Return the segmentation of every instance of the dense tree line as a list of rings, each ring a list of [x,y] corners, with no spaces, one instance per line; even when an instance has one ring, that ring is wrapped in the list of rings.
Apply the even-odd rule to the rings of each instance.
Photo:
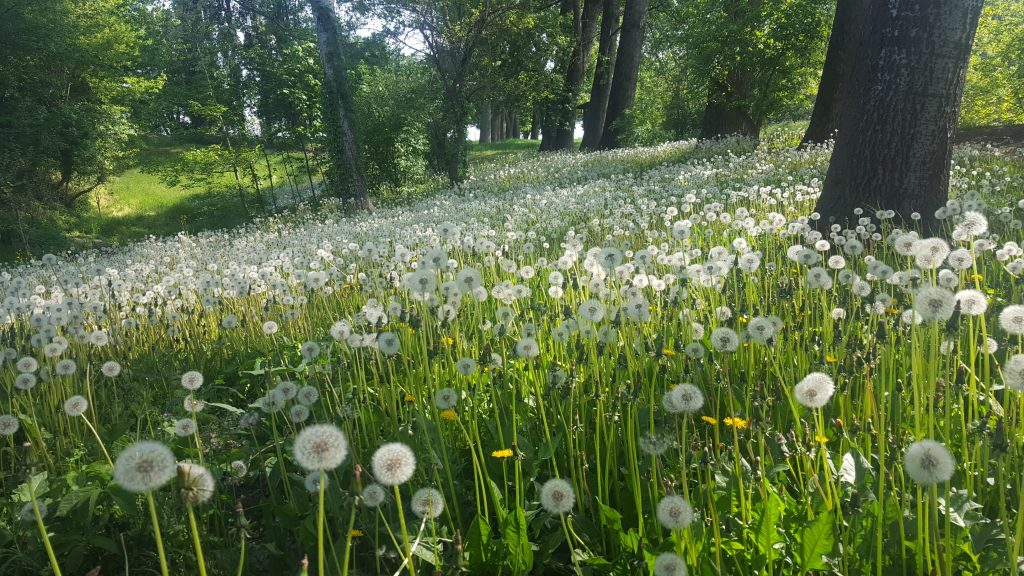
[[[175,184],[209,185],[211,174],[227,174],[240,211],[255,213],[278,209],[278,191],[287,188],[315,203],[328,196],[344,199],[352,209],[371,209],[374,195],[398,194],[436,175],[456,186],[468,176],[468,128],[476,125],[482,144],[521,138],[539,139],[541,151],[597,150],[683,137],[739,134],[757,140],[766,123],[811,118],[804,144],[820,143],[840,132],[836,150],[877,146],[841,126],[870,120],[885,121],[877,95],[864,92],[872,81],[890,78],[882,69],[867,70],[887,53],[878,34],[907,25],[906,31],[956,47],[941,57],[957,64],[948,70],[932,70],[925,53],[919,66],[933,74],[885,89],[912,92],[938,86],[934,110],[927,108],[929,129],[951,130],[964,92],[964,120],[972,124],[1024,122],[1024,9],[1014,0],[994,0],[979,15],[980,4],[963,1],[913,3],[902,0],[884,15],[877,0],[377,0],[354,3],[325,0],[0,0],[0,201],[13,208],[0,217],[0,241],[15,242],[28,223],[41,222],[77,204],[133,160],[133,153],[157,140],[184,143],[189,149],[178,163],[154,168]],[[945,19],[931,19],[930,5],[971,11],[959,21],[969,27],[952,36]],[[285,175],[275,175],[269,154],[287,152]],[[825,189],[864,184],[844,183],[838,162]],[[921,139],[892,136],[925,151]],[[830,216],[850,205],[821,205]],[[977,20],[978,44],[970,51]],[[905,113],[895,102],[891,114]]]

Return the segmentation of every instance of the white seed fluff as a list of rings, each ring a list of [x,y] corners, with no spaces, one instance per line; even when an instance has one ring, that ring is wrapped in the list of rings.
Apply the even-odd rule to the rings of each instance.
[[[412,478],[416,468],[416,459],[415,455],[410,447],[400,442],[383,444],[374,454],[371,460],[371,464],[374,477],[379,484],[386,486],[397,486],[403,484]]]
[[[906,450],[904,458],[906,472],[917,483],[923,485],[932,485],[947,481],[952,477],[956,466],[955,460],[949,450],[942,443],[929,439],[925,439],[912,443]]]
[[[832,396],[835,390],[834,380],[826,374],[819,372],[808,374],[808,375],[795,386],[794,391],[795,399],[803,406],[813,409],[820,408],[826,405]]]
[[[345,459],[348,453],[348,444],[343,432],[334,425],[326,424],[320,424],[307,427],[301,430],[295,440],[293,451],[296,461],[305,469],[309,471],[320,470],[331,470],[338,467]]]

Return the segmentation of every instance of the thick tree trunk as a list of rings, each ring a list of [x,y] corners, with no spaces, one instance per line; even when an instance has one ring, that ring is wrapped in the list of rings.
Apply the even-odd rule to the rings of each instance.
[[[836,9],[825,60],[809,125],[801,143],[801,147],[821,143],[833,138],[838,127],[843,95],[852,79],[854,65],[861,54],[860,43],[864,36],[864,28],[870,0],[837,0]]]
[[[493,107],[491,118],[491,138],[490,142],[494,143],[501,141],[501,120],[502,112],[499,107]]]
[[[702,121],[700,137],[703,139],[734,135],[745,136],[755,141],[759,140],[761,126],[759,121],[752,118],[745,105],[749,83],[745,73],[737,68],[727,76],[726,81],[711,81],[708,90],[708,99]]]
[[[855,80],[845,95],[838,136],[816,211],[820,214],[819,225],[848,222],[855,207],[892,210],[903,220],[918,212],[927,231],[936,225],[935,213],[947,200],[952,146],[968,62],[983,0],[874,0],[869,10],[863,56],[855,74]]]
[[[511,115],[510,126],[510,138],[515,139],[520,139],[521,135],[518,112],[514,111],[509,115]]]
[[[325,104],[324,118],[328,131],[329,159],[332,172],[330,182],[337,195],[347,201],[357,210],[371,210],[372,206],[360,164],[354,125],[351,113],[351,95],[346,77],[336,14],[329,0],[310,0],[317,30],[317,40],[324,74]]]
[[[573,49],[566,70],[561,93],[554,103],[552,113],[554,117],[554,129],[552,150],[570,150],[574,148],[574,137],[579,98],[587,69],[588,61],[591,52],[602,0],[584,0],[581,12],[580,0],[575,0],[572,5],[573,15]]]
[[[633,105],[642,51],[649,0],[626,0],[623,15],[622,28],[603,131],[599,146],[602,150],[621,147],[622,122],[627,110]]]
[[[611,87],[614,61],[618,37],[620,13],[618,0],[604,0],[602,12],[597,59],[590,97],[583,114],[583,139],[581,145],[581,150],[594,150],[600,145]]]
[[[485,101],[480,105],[479,130],[479,144],[485,144],[491,142],[491,106],[489,101]]]
[[[541,123],[539,111],[539,104],[534,103],[532,111],[531,122],[531,127],[529,135],[529,140],[539,140],[540,136],[540,123]]]

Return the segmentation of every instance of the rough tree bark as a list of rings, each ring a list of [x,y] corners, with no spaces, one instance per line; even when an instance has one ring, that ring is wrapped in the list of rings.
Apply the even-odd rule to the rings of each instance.
[[[837,0],[836,9],[821,77],[809,125],[801,142],[801,147],[825,142],[833,137],[838,127],[842,104],[841,99],[848,83],[852,81],[854,65],[861,53],[860,47],[870,0]]]
[[[602,0],[584,0],[581,11],[580,0],[574,0],[572,4],[574,41],[573,48],[566,71],[561,95],[556,102],[554,113],[556,120],[552,150],[569,150],[574,148],[574,136],[577,113],[577,105],[586,73],[595,33]]]
[[[485,101],[480,106],[479,129],[479,144],[486,144],[491,142],[491,105],[489,101]]]
[[[816,211],[820,214],[819,225],[848,222],[855,207],[892,210],[904,221],[917,212],[926,231],[934,228],[937,222],[933,213],[947,201],[952,146],[968,62],[983,0],[873,0],[869,9],[863,57],[856,70],[854,81],[844,96],[838,136]]]
[[[635,96],[637,80],[642,51],[649,0],[626,0],[623,15],[620,39],[602,136],[599,145],[599,149],[613,149],[621,146],[621,122],[626,112],[633,104]]]
[[[328,131],[329,160],[332,172],[329,185],[335,188],[335,194],[348,202],[357,210],[373,210],[360,164],[354,125],[351,113],[351,94],[345,72],[341,41],[336,15],[330,0],[310,0],[317,31],[317,41],[324,74],[325,101],[325,121]]]
[[[618,38],[620,14],[619,0],[604,0],[603,4],[596,65],[589,101],[584,109],[583,120],[583,137],[580,150],[593,150],[598,148],[602,135],[611,87],[614,61]]]

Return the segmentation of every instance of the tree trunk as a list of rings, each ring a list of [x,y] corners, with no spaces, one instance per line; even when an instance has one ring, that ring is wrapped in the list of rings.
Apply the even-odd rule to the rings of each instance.
[[[856,208],[892,210],[905,221],[918,212],[925,231],[936,227],[935,211],[947,201],[952,147],[967,66],[983,0],[875,0],[869,9],[863,55],[856,69],[854,81],[845,95],[838,136],[816,211],[820,214],[819,225],[826,226],[831,222],[846,223]]]
[[[584,0],[581,11],[580,0],[574,0],[572,4],[573,18],[573,47],[560,92],[553,104],[553,140],[550,150],[570,150],[574,148],[574,137],[577,114],[577,105],[587,69],[587,65],[593,42],[602,0]]]
[[[317,41],[324,73],[325,105],[324,117],[328,132],[329,157],[331,172],[330,184],[338,196],[349,202],[358,210],[373,210],[360,164],[354,125],[351,113],[351,95],[346,76],[337,19],[332,3],[328,0],[310,0],[317,31]]]
[[[529,140],[539,140],[540,136],[540,123],[539,104],[535,102],[532,109],[531,122],[531,126],[529,136]]]
[[[583,114],[583,138],[580,150],[593,150],[598,148],[602,135],[611,87],[614,59],[617,46],[620,13],[618,0],[604,0],[602,12],[598,51],[594,77],[589,100]]]
[[[519,120],[518,112],[515,111],[511,112],[510,129],[510,138],[515,139],[519,139],[521,136]]]
[[[822,143],[834,137],[839,124],[840,111],[842,107],[841,99],[851,80],[857,56],[862,53],[860,49],[860,42],[864,36],[863,32],[870,0],[837,0],[836,9],[825,60],[809,125],[801,143],[801,147]]]
[[[489,101],[486,101],[481,104],[480,110],[479,127],[479,144],[486,144],[491,142],[491,106]]]
[[[752,118],[744,103],[748,101],[749,80],[745,72],[738,67],[729,73],[724,81],[710,81],[708,91],[708,99],[702,121],[700,138],[705,139],[733,135],[746,136],[758,142],[761,127],[760,122]]]
[[[501,121],[501,109],[497,107],[492,107],[491,124],[491,138],[490,142],[494,143],[500,141]]]
[[[598,146],[602,149],[620,148],[622,131],[621,121],[625,116],[626,111],[633,105],[644,40],[645,24],[648,10],[649,0],[626,0],[625,5],[620,40],[615,65],[602,137]]]

